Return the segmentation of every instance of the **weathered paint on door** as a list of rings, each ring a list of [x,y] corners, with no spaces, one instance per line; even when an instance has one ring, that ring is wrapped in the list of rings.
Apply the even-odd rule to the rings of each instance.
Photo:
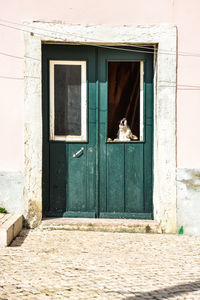
[[[42,67],[43,77],[43,216],[97,217],[108,218],[152,218],[152,160],[153,138],[152,130],[153,124],[153,55],[147,52],[127,51],[104,49],[91,46],[47,45],[43,45],[43,63]],[[63,60],[86,61],[87,67],[87,142],[79,142],[53,141],[49,139],[49,101],[50,95],[49,88],[49,60]],[[143,141],[112,143],[107,142],[108,71],[108,61],[144,61],[144,137]],[[83,152],[74,159],[73,155],[83,148]]]

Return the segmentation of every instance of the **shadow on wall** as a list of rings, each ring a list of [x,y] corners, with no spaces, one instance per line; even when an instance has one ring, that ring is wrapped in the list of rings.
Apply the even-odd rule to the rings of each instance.
[[[19,234],[13,241],[10,246],[11,247],[19,247],[23,244],[25,240],[28,236],[30,229],[22,229],[22,230]]]
[[[184,294],[187,293],[195,292],[200,290],[200,281],[195,281],[193,282],[187,283],[173,286],[171,287],[160,289],[152,291],[144,292],[132,292],[133,295],[122,299],[126,300],[153,299],[155,299],[161,300],[177,297],[181,295],[184,297]],[[115,291],[114,292],[122,295],[126,294],[130,294],[131,292],[129,291],[126,292],[122,291]],[[113,291],[109,291],[109,293],[112,293]]]

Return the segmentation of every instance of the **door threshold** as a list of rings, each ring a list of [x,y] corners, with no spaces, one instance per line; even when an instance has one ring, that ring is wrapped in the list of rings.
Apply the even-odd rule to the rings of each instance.
[[[162,233],[159,223],[154,220],[134,219],[107,219],[75,218],[44,218],[41,223],[40,228],[48,230],[69,230],[92,231],[115,232],[141,233]]]

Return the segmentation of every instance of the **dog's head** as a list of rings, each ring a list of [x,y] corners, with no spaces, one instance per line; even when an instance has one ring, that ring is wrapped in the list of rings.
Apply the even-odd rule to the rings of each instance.
[[[123,118],[120,122],[119,126],[120,128],[127,127],[127,119],[125,118]]]

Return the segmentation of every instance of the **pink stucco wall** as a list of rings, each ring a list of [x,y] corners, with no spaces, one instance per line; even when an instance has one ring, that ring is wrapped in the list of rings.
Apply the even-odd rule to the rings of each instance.
[[[71,24],[101,24],[124,25],[153,24],[168,23],[177,25],[178,31],[178,50],[180,54],[178,57],[178,79],[177,102],[177,161],[178,167],[193,168],[200,168],[200,140],[199,136],[200,120],[199,116],[200,108],[200,78],[199,74],[200,66],[200,41],[199,37],[200,19],[200,0],[136,0],[125,0],[121,1],[111,0],[103,0],[99,1],[89,0],[42,0],[8,0],[6,1],[0,0],[0,53],[5,53],[17,56],[23,58],[24,53],[23,42],[23,32],[12,28],[2,26],[2,24],[14,27],[19,28],[18,24],[13,24],[5,21],[20,23],[27,21],[32,21],[36,20],[47,21],[56,21]],[[23,85],[23,59],[10,57],[0,54],[0,135],[1,140],[0,155],[0,170],[23,170],[23,151],[23,96],[24,92]],[[3,76],[11,77],[9,79],[1,78]],[[182,55],[188,52],[188,56]]]

